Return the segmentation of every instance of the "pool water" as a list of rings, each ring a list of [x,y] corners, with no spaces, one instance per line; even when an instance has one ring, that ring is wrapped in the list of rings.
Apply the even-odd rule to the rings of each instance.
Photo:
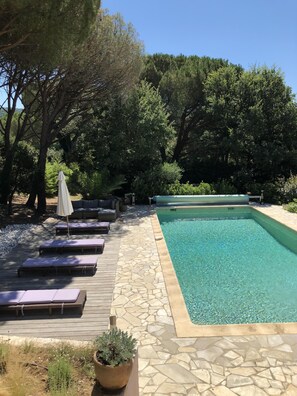
[[[158,213],[159,220],[191,320],[194,324],[230,324],[288,322],[297,322],[297,255],[277,241],[274,237],[257,222],[249,212],[237,218],[217,216],[213,218],[211,212],[204,213],[203,217],[199,219],[199,213],[182,216],[182,210],[175,212],[169,212]]]

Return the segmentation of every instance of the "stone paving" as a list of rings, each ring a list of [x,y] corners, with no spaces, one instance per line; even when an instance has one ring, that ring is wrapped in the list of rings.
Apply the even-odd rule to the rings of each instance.
[[[112,306],[112,314],[116,314],[118,327],[128,331],[138,339],[139,347],[139,372],[140,394],[149,396],[174,395],[235,396],[297,395],[297,335],[283,335],[235,336],[188,338],[178,338],[176,334],[151,222],[149,208],[129,208],[121,220],[123,225],[121,239],[120,255],[118,264],[116,284]],[[284,211],[281,207],[263,206],[260,210],[295,228],[296,216]]]

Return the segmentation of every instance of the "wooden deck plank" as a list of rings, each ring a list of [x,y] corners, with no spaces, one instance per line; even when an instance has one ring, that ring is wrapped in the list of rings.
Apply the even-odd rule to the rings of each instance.
[[[108,325],[120,245],[121,224],[111,224],[111,233],[102,235],[92,234],[86,237],[96,238],[101,237],[105,239],[105,248],[99,259],[96,273],[92,276],[88,274],[84,275],[79,273],[50,275],[27,274],[18,279],[17,274],[17,268],[27,257],[37,257],[38,246],[43,240],[55,238],[54,224],[43,224],[34,229],[26,241],[19,245],[4,259],[0,259],[0,268],[1,272],[0,283],[0,290],[17,290],[55,288],[77,288],[87,290],[87,299],[82,316],[79,316],[75,310],[67,311],[62,315],[54,311],[52,317],[45,311],[30,313],[25,311],[25,316],[17,318],[13,314],[0,314],[0,334],[5,335],[10,335],[83,340],[92,340],[100,333],[108,329]],[[115,227],[116,232],[112,234]],[[85,234],[81,237],[86,238]],[[62,239],[66,237],[57,237]]]

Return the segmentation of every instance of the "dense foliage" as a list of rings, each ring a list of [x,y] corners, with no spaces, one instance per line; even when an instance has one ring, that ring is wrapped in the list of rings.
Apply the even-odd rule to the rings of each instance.
[[[266,201],[281,203],[292,201],[297,197],[296,179],[297,171],[297,105],[290,87],[286,86],[281,71],[274,68],[256,67],[246,70],[225,60],[206,57],[159,54],[143,56],[142,47],[132,26],[124,22],[119,15],[113,16],[100,12],[94,21],[94,11],[98,5],[98,1],[78,2],[61,1],[59,7],[53,9],[52,4],[44,1],[38,10],[30,0],[20,0],[13,2],[3,1],[3,12],[11,16],[7,26],[13,26],[10,35],[4,34],[0,37],[0,72],[2,89],[7,91],[7,100],[0,108],[0,203],[9,203],[15,191],[30,193],[28,205],[33,206],[38,197],[37,213],[44,213],[46,206],[46,197],[56,193],[56,172],[63,169],[68,176],[69,189],[73,194],[80,193],[86,198],[102,196],[114,192],[119,195],[134,191],[138,202],[148,202],[147,197],[159,194],[181,194],[246,193],[259,194],[263,189]],[[44,38],[48,33],[49,40],[55,40],[55,32],[60,33],[55,50],[49,45],[48,56],[43,56]],[[32,44],[32,62],[28,62],[28,51],[18,47],[27,40]],[[65,24],[57,27],[50,22],[52,14],[57,16],[56,22],[65,14]],[[68,26],[69,6],[73,8],[75,17]],[[36,17],[42,11],[44,24],[38,25]],[[31,6],[33,9],[31,25],[28,12]],[[24,19],[18,18],[24,9]],[[20,100],[23,105],[22,109],[17,108]]]
[[[42,63],[45,66],[53,65],[62,59],[71,55],[73,48],[81,43],[88,35],[92,29],[100,4],[100,0],[60,0],[56,2],[45,0],[38,2],[34,0],[1,0],[0,5],[0,52],[5,52],[5,55],[11,59],[17,59],[26,65]]]

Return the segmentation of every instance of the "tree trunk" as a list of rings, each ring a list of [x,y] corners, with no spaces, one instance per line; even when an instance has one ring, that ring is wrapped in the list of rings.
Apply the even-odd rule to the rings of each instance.
[[[39,156],[36,170],[33,175],[31,191],[30,195],[26,204],[29,208],[34,208],[35,202],[37,196],[37,202],[36,215],[43,215],[46,211],[46,199],[45,178],[45,174],[47,154],[48,149],[49,145],[49,128],[45,124],[42,129],[41,134],[39,152]]]
[[[14,189],[13,191],[11,191],[9,196],[8,199],[8,215],[12,215],[13,214],[12,205],[13,198],[15,191]]]
[[[44,161],[44,165],[40,165],[40,168],[38,173],[39,179],[38,186],[38,190],[37,199],[38,197],[37,206],[37,213],[38,215],[42,215],[47,212],[46,211],[46,194],[45,177],[46,157],[47,151],[46,149]]]
[[[185,147],[188,142],[189,136],[189,132],[186,130],[180,130],[179,133],[175,147],[173,153],[172,159],[173,163],[174,161],[178,162],[180,158],[181,154]]]
[[[0,175],[0,203],[6,205],[8,201],[10,193],[11,193],[10,188],[11,190],[11,174],[13,165],[14,155],[14,151],[10,150],[6,155],[5,161]]]
[[[37,195],[37,190],[36,185],[37,187],[37,181],[36,172],[35,172],[32,179],[31,191],[29,195],[28,199],[26,203],[26,206],[32,209],[35,209],[35,203]]]
[[[180,158],[181,153],[183,150],[188,139],[189,132],[188,131],[186,127],[186,113],[185,110],[181,117],[180,126],[178,132],[178,134],[176,144],[174,148],[172,159],[172,161],[174,161],[178,162]]]
[[[45,181],[45,177],[46,161],[48,148],[47,145],[43,145],[40,150],[38,162],[36,171],[34,175],[33,180],[32,191],[28,200],[28,202],[34,205],[37,195],[37,202],[36,215],[43,215],[46,211],[46,198]]]

